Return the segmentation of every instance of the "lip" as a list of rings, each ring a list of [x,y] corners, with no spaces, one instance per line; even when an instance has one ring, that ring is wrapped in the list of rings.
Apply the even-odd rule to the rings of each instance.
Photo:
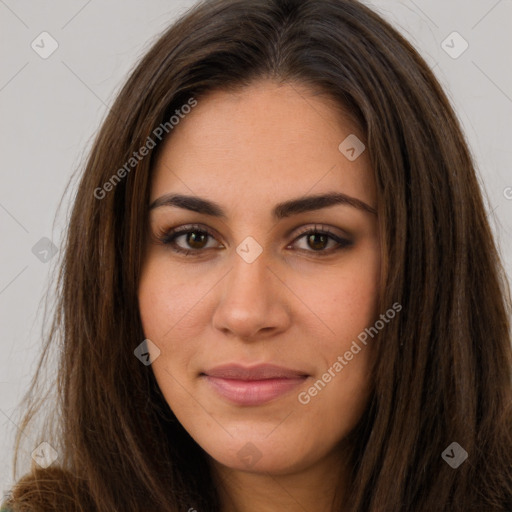
[[[240,405],[261,405],[286,394],[297,386],[301,385],[308,376],[305,372],[269,364],[246,367],[240,365],[233,364],[216,367],[206,371],[202,375],[206,381],[217,393],[231,402]]]

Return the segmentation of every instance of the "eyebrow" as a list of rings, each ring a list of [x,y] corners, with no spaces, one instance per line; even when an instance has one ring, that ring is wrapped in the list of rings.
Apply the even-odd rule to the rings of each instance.
[[[277,220],[289,217],[296,214],[318,210],[336,205],[346,205],[373,214],[377,213],[373,207],[358,199],[339,192],[332,192],[324,194],[300,197],[277,204],[273,210],[273,217]],[[199,197],[176,194],[167,194],[158,198],[151,203],[149,209],[151,210],[165,206],[172,206],[223,219],[227,219],[227,215],[219,204]]]

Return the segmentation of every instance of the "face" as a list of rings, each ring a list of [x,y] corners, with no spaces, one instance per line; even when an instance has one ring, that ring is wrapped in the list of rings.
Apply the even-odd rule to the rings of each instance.
[[[377,225],[375,187],[366,151],[354,160],[353,152],[344,153],[338,147],[347,137],[358,133],[331,101],[297,85],[279,85],[264,80],[235,93],[215,92],[198,100],[197,106],[177,125],[163,147],[153,171],[148,243],[139,288],[139,305],[144,334],[154,344],[152,370],[167,402],[182,425],[215,462],[234,469],[281,474],[304,469],[332,455],[360,418],[369,396],[371,342],[364,346],[356,337],[375,321],[380,267],[380,250]],[[303,199],[328,195],[353,198],[351,202]],[[177,200],[176,195],[194,197]]]

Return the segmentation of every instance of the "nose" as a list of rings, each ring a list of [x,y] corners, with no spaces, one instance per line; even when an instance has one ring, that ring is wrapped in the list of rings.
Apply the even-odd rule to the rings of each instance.
[[[212,319],[213,327],[232,337],[250,341],[270,337],[287,329],[290,323],[291,314],[289,304],[291,293],[283,283],[284,279],[272,266],[264,252],[254,261],[249,263],[237,254],[233,254],[233,266],[217,289],[216,305]]]

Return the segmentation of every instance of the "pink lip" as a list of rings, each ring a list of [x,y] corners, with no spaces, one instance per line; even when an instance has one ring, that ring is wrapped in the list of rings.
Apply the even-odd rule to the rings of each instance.
[[[237,365],[227,365],[216,367],[204,372],[205,379],[217,393],[235,403],[241,405],[260,405],[281,396],[302,383],[309,376],[303,372],[273,365],[266,364],[252,367],[244,367]]]

